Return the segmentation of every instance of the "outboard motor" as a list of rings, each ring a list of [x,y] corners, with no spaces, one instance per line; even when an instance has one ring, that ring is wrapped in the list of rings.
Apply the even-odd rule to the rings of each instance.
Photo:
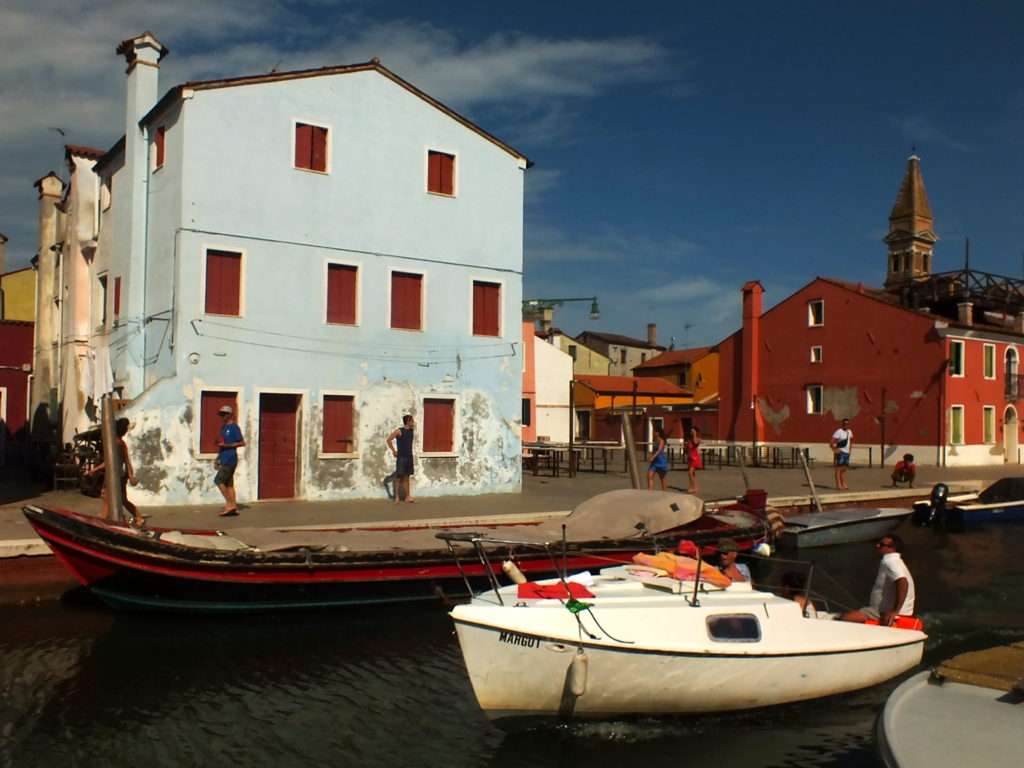
[[[929,526],[942,527],[945,522],[949,492],[949,487],[943,483],[937,483],[932,489],[928,502],[915,502],[912,518],[914,524],[920,526]]]

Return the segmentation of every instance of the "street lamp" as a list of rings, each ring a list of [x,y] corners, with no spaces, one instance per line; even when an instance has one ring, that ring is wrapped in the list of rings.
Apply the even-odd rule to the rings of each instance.
[[[523,318],[527,320],[541,320],[542,328],[545,332],[550,331],[554,308],[570,302],[591,302],[589,318],[597,321],[600,317],[600,312],[596,296],[590,297],[554,298],[525,299],[522,303],[522,310]]]

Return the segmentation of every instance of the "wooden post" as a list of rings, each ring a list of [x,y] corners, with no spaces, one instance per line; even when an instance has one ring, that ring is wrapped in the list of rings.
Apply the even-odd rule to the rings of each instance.
[[[575,439],[574,438],[576,423],[574,389],[574,379],[570,379],[569,386],[569,407],[570,419],[569,442],[569,476],[574,478],[575,474],[573,460]]]
[[[122,459],[117,441],[113,403],[113,399],[110,393],[102,396],[101,405],[101,429],[103,452],[104,474],[104,489],[107,500],[111,521],[122,522],[123,516],[122,479],[121,475],[122,465]]]
[[[636,455],[635,440],[632,429],[631,415],[628,413],[623,413],[622,418],[622,424],[623,432],[626,448],[627,464],[633,489],[641,489],[639,471]]]
[[[817,512],[823,512],[810,471],[806,458],[802,450],[800,450],[799,454],[803,468],[810,490],[813,503]]]

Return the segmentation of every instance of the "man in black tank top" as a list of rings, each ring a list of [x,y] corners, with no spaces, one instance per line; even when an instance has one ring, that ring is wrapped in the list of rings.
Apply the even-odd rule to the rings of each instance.
[[[411,477],[414,473],[413,451],[414,431],[414,420],[412,415],[404,415],[403,420],[403,426],[393,431],[388,437],[386,441],[388,448],[396,459],[396,469],[394,475],[396,479],[394,498],[396,503],[404,500],[410,503],[414,502],[411,492]],[[397,440],[397,449],[395,444]]]

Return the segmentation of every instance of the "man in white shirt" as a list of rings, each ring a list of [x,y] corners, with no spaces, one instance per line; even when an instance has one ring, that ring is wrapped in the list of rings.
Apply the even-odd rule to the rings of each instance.
[[[870,605],[855,611],[847,612],[841,616],[841,620],[865,623],[869,620],[875,620],[883,626],[891,626],[898,615],[909,616],[914,615],[915,603],[915,589],[914,580],[900,554],[903,547],[902,539],[895,535],[885,535],[875,545],[882,556],[874,585],[871,592]]]
[[[835,458],[835,480],[836,488],[840,490],[849,490],[846,481],[846,473],[850,460],[850,453],[852,446],[852,432],[849,428],[849,419],[844,418],[841,423],[841,427],[834,432],[830,442]]]

